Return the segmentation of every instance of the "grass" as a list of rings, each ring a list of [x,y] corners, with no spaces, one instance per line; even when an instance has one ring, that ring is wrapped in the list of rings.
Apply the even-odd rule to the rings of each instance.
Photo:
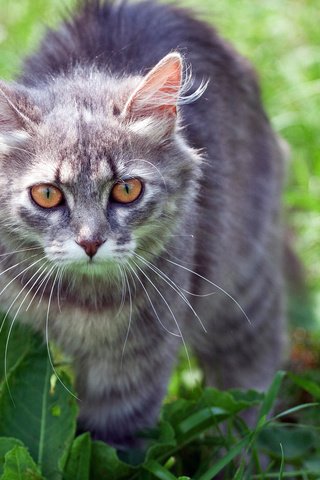
[[[296,249],[305,266],[307,287],[305,295],[293,297],[291,302],[292,338],[291,373],[284,381],[281,375],[276,377],[273,389],[263,398],[253,393],[215,393],[215,398],[193,386],[188,369],[183,359],[173,376],[167,401],[162,413],[161,423],[153,439],[154,445],[146,460],[130,476],[124,465],[133,461],[139,463],[134,454],[122,462],[103,447],[90,445],[91,456],[86,467],[94,479],[90,462],[96,459],[114,466],[109,478],[176,478],[187,474],[202,480],[210,480],[223,465],[225,479],[282,478],[320,479],[320,428],[318,409],[309,404],[320,400],[320,328],[320,264],[318,257],[320,230],[320,145],[319,124],[320,98],[320,53],[319,2],[315,0],[226,0],[213,2],[209,0],[185,0],[182,4],[197,8],[202,16],[217,26],[221,33],[235,45],[237,49],[252,61],[260,75],[264,102],[274,127],[291,146],[291,156],[287,173],[287,185],[284,193],[285,217]],[[17,2],[0,0],[0,78],[11,79],[18,73],[22,57],[36,47],[47,24],[54,25],[70,0],[21,0]],[[235,413],[255,403],[265,414],[275,401],[279,412],[288,412],[279,419],[268,419],[263,413],[255,430],[248,428]],[[80,451],[87,455],[89,447],[88,438],[73,444],[65,470],[65,478],[72,478],[72,455]],[[268,457],[268,467],[260,466],[261,451]],[[202,378],[197,365],[193,363],[193,374]],[[211,428],[206,422],[209,407],[211,414]],[[30,468],[31,462],[24,452],[24,461]],[[222,419],[226,426],[226,430],[220,429]],[[225,410],[224,417],[218,408]],[[183,437],[181,423],[185,428]]]

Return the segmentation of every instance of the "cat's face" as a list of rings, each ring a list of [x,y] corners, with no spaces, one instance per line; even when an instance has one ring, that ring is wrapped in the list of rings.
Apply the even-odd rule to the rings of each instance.
[[[131,79],[128,93],[128,81],[108,84],[103,90],[101,74],[86,80],[80,77],[61,85],[61,80],[47,92],[37,93],[31,103],[37,102],[38,119],[32,131],[15,127],[2,134],[2,154],[1,195],[3,206],[2,215],[12,236],[39,244],[50,262],[88,273],[105,273],[105,265],[116,268],[138,253],[155,253],[161,249],[176,227],[190,191],[198,160],[175,131],[175,110],[161,111],[160,117],[156,118],[148,112],[144,114],[134,112],[138,98],[145,86],[139,87],[141,79]]]

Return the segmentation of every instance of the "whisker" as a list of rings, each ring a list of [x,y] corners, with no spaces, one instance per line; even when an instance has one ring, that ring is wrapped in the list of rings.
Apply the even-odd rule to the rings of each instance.
[[[81,401],[80,400],[63,382],[57,372],[53,363],[50,350],[49,343],[49,315],[52,298],[54,289],[58,276],[60,273],[60,267],[54,266],[57,270],[57,271],[52,284],[48,301],[46,320],[45,333],[46,343],[49,361],[52,369],[54,373],[58,380],[68,393],[72,395],[76,400]]]
[[[60,270],[60,273],[58,281],[57,294],[57,299],[59,312],[61,313],[60,295],[61,286],[63,274],[64,274],[66,266],[62,266]]]
[[[33,279],[44,266],[45,265],[41,265],[20,290],[19,292],[11,303],[7,310],[6,314],[4,318],[1,326],[0,331],[1,332],[3,324],[4,324],[7,317],[11,309],[17,300]],[[29,290],[21,303],[19,308],[15,315],[15,317],[20,310],[25,300],[34,286],[39,280],[41,277],[41,273],[40,275]]]
[[[5,348],[4,363],[4,367],[5,379],[9,394],[14,404],[14,400],[11,393],[8,381],[7,372],[7,358],[9,342],[12,330],[16,319],[26,299],[30,293],[33,288],[42,276],[40,275],[28,290],[26,294],[20,304],[13,317],[8,333]],[[30,278],[26,284],[22,287],[20,291],[16,296],[9,307],[3,320],[0,330],[0,333],[11,309],[16,302],[16,301],[32,280],[45,265],[41,265],[37,270]]]
[[[30,269],[35,265],[41,261],[45,258],[47,257],[43,256],[42,257],[34,262],[23,270],[7,283],[7,284],[0,292],[0,296],[10,285],[11,284],[21,275],[25,272]],[[0,331],[1,333],[1,330],[2,326],[1,326]],[[19,264],[22,263],[21,261]],[[2,273],[4,273],[3,271]]]
[[[251,321],[244,310],[234,297],[221,287],[215,283],[198,273],[184,266],[170,260],[163,257],[165,261],[166,261],[187,271],[193,274],[207,282],[219,290],[223,293],[235,303],[235,304],[240,310],[243,314],[250,325],[252,325]]]
[[[44,282],[45,283],[43,288],[42,291],[41,295],[36,308],[39,308],[40,305],[44,295],[44,293],[48,284],[50,279],[51,273],[54,269],[56,266],[57,265],[53,265],[49,271],[47,276],[44,278],[42,283],[40,287],[40,289]],[[47,277],[47,281],[46,279]]]
[[[158,293],[166,305],[174,321],[178,331],[185,350],[186,355],[190,370],[191,372],[191,366],[190,357],[188,351],[187,346],[181,331],[180,327],[176,318],[170,306],[165,298],[154,284],[149,277],[139,266],[132,258],[132,261],[136,267],[145,277],[148,280]]]
[[[0,271],[0,276],[9,271],[17,267],[23,263],[24,263],[33,258],[39,255],[37,254],[35,254],[28,258],[26,258],[12,266],[8,267],[8,268],[1,272]],[[2,292],[1,290],[0,294],[0,296]]]
[[[41,287],[47,278],[50,274],[54,267],[52,266],[48,273],[45,273],[46,271],[47,272],[48,267],[45,267],[44,271],[43,271],[41,275],[42,277],[44,273],[45,274],[44,278],[42,280],[37,288],[28,305],[26,309],[25,308],[26,313],[29,309],[33,301]],[[48,264],[49,262],[45,263]]]
[[[1,254],[0,253],[0,257],[3,257],[11,255],[18,253],[23,253],[27,251],[39,249],[42,249],[42,247],[29,247],[31,248],[27,248],[13,251]]]
[[[189,291],[180,286],[178,288],[184,292],[191,296],[203,298],[208,297],[214,295],[215,295],[219,292],[211,292],[204,294],[197,294]]]
[[[141,256],[136,253],[133,254],[137,257],[155,273],[166,283],[179,295],[190,309],[197,319],[205,333],[207,333],[207,331],[202,321],[186,297],[181,291],[181,288],[163,272],[157,267],[153,264],[145,259]]]
[[[174,336],[180,337],[180,335],[174,332],[171,332],[162,322],[158,314],[150,297],[143,283],[135,271],[131,266],[129,263],[128,266],[139,282],[143,289],[147,297],[153,311],[156,316],[157,319],[164,330],[168,333]]]
[[[122,281],[121,290],[121,300],[119,308],[116,315],[115,316],[115,320],[120,315],[123,309],[125,303],[126,289],[126,284],[124,279],[124,275],[120,265],[118,263],[118,268],[120,273],[121,283]]]
[[[129,335],[132,319],[132,299],[131,290],[129,282],[125,269],[124,268],[123,273],[127,285],[129,296],[129,319],[128,326],[124,343],[122,351],[121,360],[120,364],[122,369],[125,350],[127,343]]]

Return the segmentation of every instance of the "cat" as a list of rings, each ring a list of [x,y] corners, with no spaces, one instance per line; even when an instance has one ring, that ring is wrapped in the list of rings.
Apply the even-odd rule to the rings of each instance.
[[[1,203],[0,248],[2,257],[1,304],[13,319],[30,325],[49,341],[55,341],[74,362],[77,395],[80,400],[79,430],[89,430],[93,437],[123,449],[137,444],[140,430],[154,426],[180,346],[197,355],[208,385],[265,389],[282,362],[286,346],[285,303],[282,266],[283,240],[280,200],[283,181],[283,158],[280,143],[263,110],[257,78],[252,67],[211,27],[183,8],[148,1],[135,3],[87,0],[56,30],[48,30],[38,51],[25,60],[22,73],[16,82],[0,82],[0,199]]]

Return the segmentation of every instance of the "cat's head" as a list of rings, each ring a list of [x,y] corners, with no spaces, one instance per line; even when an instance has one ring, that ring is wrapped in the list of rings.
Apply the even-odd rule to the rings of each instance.
[[[183,214],[195,193],[195,180],[199,172],[200,157],[185,143],[179,130],[178,107],[184,88],[182,59],[177,52],[166,56],[144,77],[113,78],[94,70],[78,70],[70,76],[61,76],[32,90],[18,85],[0,84],[0,182],[1,218],[0,229],[17,244],[27,241],[42,247],[48,260],[53,263],[90,272],[105,271],[106,262],[110,266],[120,264],[137,253],[159,251],[178,226]],[[189,101],[198,97],[204,88],[195,93]]]

